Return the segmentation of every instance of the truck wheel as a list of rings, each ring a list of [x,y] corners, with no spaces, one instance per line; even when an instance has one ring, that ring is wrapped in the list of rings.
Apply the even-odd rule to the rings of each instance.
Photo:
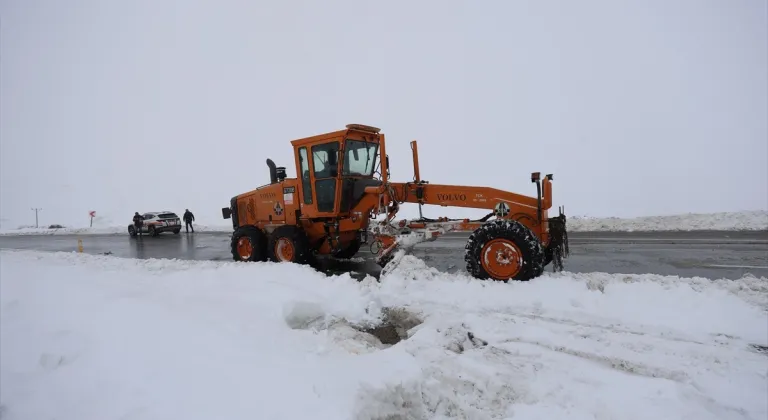
[[[498,219],[487,223],[474,231],[470,236],[465,248],[466,270],[473,276],[480,279],[490,279],[507,282],[509,280],[527,281],[542,274],[544,269],[544,250],[539,240],[532,231],[517,221]]]
[[[238,227],[232,234],[231,245],[231,252],[235,261],[249,261],[251,262],[266,261],[266,235],[259,229],[252,226]]]
[[[355,256],[359,250],[361,246],[360,240],[356,238],[352,241],[351,241],[347,247],[332,255],[334,258],[341,259],[349,259]]]
[[[309,247],[309,241],[304,231],[295,226],[286,225],[276,228],[269,237],[268,251],[268,255],[271,260],[278,262],[291,262],[299,264],[304,264],[308,263],[310,254]]]

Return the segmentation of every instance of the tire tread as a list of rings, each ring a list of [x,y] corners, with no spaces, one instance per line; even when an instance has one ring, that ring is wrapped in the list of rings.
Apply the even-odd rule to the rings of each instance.
[[[294,263],[301,264],[307,264],[310,260],[309,240],[305,232],[297,226],[289,225],[277,227],[269,236],[267,250],[268,258],[273,261],[278,261],[275,252],[277,241],[281,238],[286,238],[290,240],[294,247]]]
[[[515,243],[523,255],[523,267],[517,275],[508,280],[527,281],[541,275],[544,269],[545,252],[537,236],[528,228],[519,222],[513,220],[497,219],[486,223],[471,234],[465,247],[465,260],[467,272],[474,277],[485,280],[491,278],[482,266],[481,261],[481,252],[484,245],[494,239],[506,239]]]
[[[233,232],[231,240],[231,251],[234,261],[243,261],[240,257],[237,251],[237,243],[240,237],[250,237],[254,251],[251,257],[248,261],[254,262],[259,261],[261,262],[266,261],[266,244],[267,246],[266,236],[263,231],[254,226],[240,226]]]

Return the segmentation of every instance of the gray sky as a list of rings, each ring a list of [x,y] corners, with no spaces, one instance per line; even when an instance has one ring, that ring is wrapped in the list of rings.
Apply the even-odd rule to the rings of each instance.
[[[41,223],[86,226],[88,210],[97,210],[105,223],[128,224],[134,211],[191,209],[204,224],[226,224],[219,214],[231,197],[268,182],[267,156],[288,168],[288,176],[295,176],[289,140],[342,128],[347,122],[380,126],[386,134],[394,180],[412,179],[409,140],[419,140],[422,177],[433,183],[488,186],[534,195],[531,172],[555,173],[554,200],[571,215],[630,216],[768,208],[768,11],[764,0],[538,1],[279,1],[208,1],[2,0],[0,14],[0,212],[4,229],[35,222],[31,207],[42,207]],[[485,213],[428,207],[429,217]]]

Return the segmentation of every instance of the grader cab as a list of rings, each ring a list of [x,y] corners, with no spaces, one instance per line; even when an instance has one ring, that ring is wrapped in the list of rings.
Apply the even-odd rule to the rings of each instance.
[[[471,232],[465,251],[466,270],[476,278],[500,280],[527,280],[540,275],[551,261],[559,270],[568,252],[564,213],[551,218],[547,212],[552,206],[552,174],[541,179],[539,173],[532,174],[531,181],[537,185],[537,195],[532,197],[485,187],[430,184],[420,179],[417,143],[411,142],[414,167],[414,182],[391,182],[385,136],[377,127],[350,123],[345,129],[292,141],[297,178],[286,178],[285,167],[278,167],[267,158],[271,183],[231,198],[230,207],[222,208],[223,218],[231,218],[234,230],[231,242],[231,252],[236,261],[274,261],[306,264],[317,254],[349,259],[357,254],[362,244],[370,242],[377,247],[376,260],[383,267],[392,260],[400,249],[407,251],[418,243],[434,240],[442,234],[453,231]],[[486,209],[492,211],[482,219],[429,219],[422,216],[414,220],[394,220],[402,203],[418,203],[420,216],[423,204]]]

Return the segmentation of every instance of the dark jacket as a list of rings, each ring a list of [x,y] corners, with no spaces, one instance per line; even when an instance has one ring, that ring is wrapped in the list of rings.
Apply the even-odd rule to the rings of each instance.
[[[139,215],[134,215],[133,220],[134,224],[137,225],[141,225],[144,219],[143,216]]]
[[[187,211],[186,211],[183,216],[183,220],[188,223],[193,221],[195,220],[194,216],[191,212]]]

